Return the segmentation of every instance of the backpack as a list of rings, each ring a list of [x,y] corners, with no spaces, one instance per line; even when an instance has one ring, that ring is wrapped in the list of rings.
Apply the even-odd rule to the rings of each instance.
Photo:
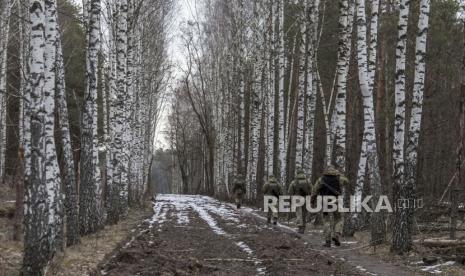
[[[270,194],[276,197],[279,197],[279,188],[278,184],[274,183],[272,184],[270,184]]]
[[[319,193],[319,195],[326,196],[340,196],[342,193],[342,191],[339,176],[335,175],[324,175],[321,179],[321,185],[322,183]]]
[[[296,179],[295,186],[296,194],[302,196],[306,196],[311,194],[308,183],[306,179]]]
[[[243,192],[244,188],[244,184],[241,182],[235,182],[233,188],[233,192]]]

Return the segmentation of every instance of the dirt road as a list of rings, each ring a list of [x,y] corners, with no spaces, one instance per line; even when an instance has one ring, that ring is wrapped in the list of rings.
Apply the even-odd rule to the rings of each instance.
[[[223,203],[209,197],[201,196],[159,195],[154,204],[154,216],[140,224],[134,231],[133,237],[102,265],[100,273],[106,275],[270,275],[415,275],[411,272],[406,272],[383,264],[379,264],[366,268],[363,263],[347,259],[351,256],[349,245],[344,245],[339,249],[324,249],[318,236],[308,234],[304,236],[298,235],[283,226],[273,227],[263,222],[261,217],[250,209],[245,208],[238,211],[232,205]],[[343,256],[340,252],[347,252]]]

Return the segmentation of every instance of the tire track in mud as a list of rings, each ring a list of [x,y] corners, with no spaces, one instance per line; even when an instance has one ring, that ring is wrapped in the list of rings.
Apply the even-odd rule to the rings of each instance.
[[[329,262],[326,257],[319,256],[315,253],[310,253],[305,249],[305,245],[294,237],[272,228],[265,224],[244,215],[228,205],[210,197],[200,196],[159,195],[154,203],[154,213],[152,217],[142,222],[131,238],[118,249],[114,251],[113,256],[100,266],[101,270],[95,275],[206,275],[345,275],[362,275],[346,267],[343,262],[336,261]]]
[[[265,275],[266,271],[266,267],[263,265],[262,261],[258,259],[255,253],[247,244],[242,241],[235,241],[234,236],[225,232],[222,228],[218,226],[218,222],[211,216],[207,210],[208,209],[214,213],[222,219],[226,221],[231,220],[239,224],[239,219],[232,215],[232,210],[228,210],[222,206],[210,206],[217,202],[205,201],[205,205],[201,206],[190,202],[190,205],[195,212],[205,221],[216,234],[224,236],[233,241],[235,245],[236,245],[249,256],[250,260],[256,265],[257,275]],[[222,210],[222,212],[218,212],[217,210]]]
[[[154,204],[154,215],[143,222],[133,237],[116,251],[110,259],[102,266],[96,275],[154,275],[167,274],[188,275],[192,274],[203,275],[262,275],[261,270],[264,269],[256,265],[260,263],[254,260],[251,250],[245,245],[234,241],[232,236],[219,227],[214,228],[217,223],[210,215],[210,211],[214,208],[206,198],[196,196],[175,198],[159,196]],[[236,260],[238,261],[219,262],[210,261],[218,258]],[[239,221],[237,217],[229,220]]]

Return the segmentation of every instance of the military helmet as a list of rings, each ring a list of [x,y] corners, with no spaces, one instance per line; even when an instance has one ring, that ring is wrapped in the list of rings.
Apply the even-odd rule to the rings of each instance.
[[[304,170],[303,169],[299,167],[299,168],[296,169],[296,179],[306,179],[306,175]]]
[[[340,172],[334,167],[336,166],[330,165],[326,167],[323,173],[324,175],[335,176],[340,175]]]
[[[274,175],[270,175],[268,178],[268,181],[271,183],[276,183],[277,181]]]

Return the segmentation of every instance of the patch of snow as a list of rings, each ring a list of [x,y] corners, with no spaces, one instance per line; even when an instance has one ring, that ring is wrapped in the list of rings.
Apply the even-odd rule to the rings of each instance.
[[[210,215],[206,210],[196,204],[191,204],[191,208],[199,214],[199,215],[209,226],[216,234],[225,236],[229,236],[223,229],[218,226],[216,221]]]
[[[425,263],[422,261],[416,261],[418,262],[411,262],[410,265],[417,265]]]
[[[257,275],[265,275],[266,273],[266,267],[263,267],[262,261],[254,257],[252,259],[257,267],[256,269],[257,271]],[[248,245],[241,241],[235,243],[235,244],[250,256],[254,256],[254,252]]]
[[[238,214],[228,204],[224,204],[217,200],[206,196],[190,195],[180,195],[165,194],[157,196],[154,208],[155,212],[154,217],[162,217],[163,213],[160,212],[161,207],[156,204],[170,203],[175,207],[179,224],[185,223],[189,223],[189,219],[187,216],[187,210],[191,209],[198,214],[201,219],[206,222],[215,234],[226,237],[230,239],[234,239],[234,236],[225,232],[211,214],[217,215],[227,221],[237,224],[240,222]],[[256,266],[257,275],[266,275],[266,267],[263,266],[262,261],[256,258],[253,250],[248,245],[241,241],[238,241],[234,243],[250,257]],[[247,227],[247,224],[241,224],[236,227],[242,228]]]
[[[315,229],[310,229],[305,232],[309,233],[323,233],[323,230]]]
[[[345,244],[356,244],[359,242],[357,241],[343,241],[340,243]]]
[[[159,227],[161,226],[166,219],[167,212],[169,208],[168,206],[165,206],[163,202],[156,202],[154,205],[153,210],[154,208],[154,214],[150,220],[148,220],[149,224],[149,229],[153,228],[153,224],[156,222],[157,222]]]
[[[422,271],[431,273],[435,274],[439,274],[443,272],[437,269],[445,266],[450,266],[455,264],[455,262],[453,261],[447,261],[449,262],[442,263],[435,265],[427,266],[423,266],[421,269]]]
[[[204,205],[205,209],[209,210],[208,211],[216,214],[222,218],[228,221],[231,221],[235,223],[239,223],[239,219],[237,214],[235,213],[233,209],[229,208],[226,208],[226,205],[219,202],[214,202],[218,204],[212,205],[214,204],[208,204]]]

